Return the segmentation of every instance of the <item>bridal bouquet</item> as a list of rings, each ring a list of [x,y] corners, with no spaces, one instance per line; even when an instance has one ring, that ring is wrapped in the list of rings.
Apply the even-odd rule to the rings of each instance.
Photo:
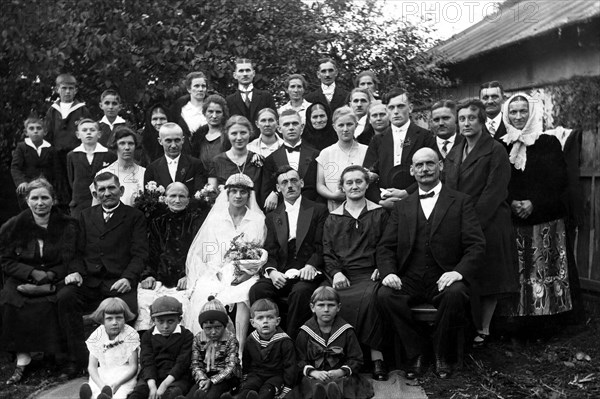
[[[247,280],[254,275],[258,273],[259,269],[266,263],[268,256],[267,251],[260,247],[258,242],[243,240],[244,232],[232,238],[230,247],[225,254],[224,259],[226,263],[230,263],[233,267],[233,278],[230,285],[237,285]]]

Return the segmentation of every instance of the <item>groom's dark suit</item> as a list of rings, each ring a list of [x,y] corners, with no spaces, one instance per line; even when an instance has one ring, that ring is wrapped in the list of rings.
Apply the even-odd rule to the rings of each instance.
[[[409,360],[426,352],[426,335],[421,332],[413,321],[410,306],[425,302],[434,304],[438,308],[434,336],[434,352],[448,360],[454,353],[457,340],[467,322],[467,311],[469,300],[469,286],[482,262],[485,250],[485,240],[470,197],[443,186],[429,219],[425,217],[417,191],[395,205],[385,231],[377,247],[377,265],[383,279],[391,273],[400,277],[402,284],[400,291],[383,285],[378,292],[378,301],[394,331]],[[436,283],[442,273],[456,271],[463,276],[462,281],[457,281],[439,292]]]
[[[309,304],[312,293],[318,286],[323,275],[318,275],[313,281],[289,280],[282,289],[277,289],[265,274],[272,268],[283,273],[290,269],[300,270],[307,265],[311,265],[321,272],[323,271],[323,253],[322,240],[324,223],[328,215],[326,205],[318,204],[305,198],[301,198],[300,208],[298,218],[295,240],[289,241],[289,224],[285,204],[281,204],[273,211],[266,215],[267,237],[265,243],[265,248],[269,254],[268,260],[261,272],[262,277],[250,290],[249,294],[251,303],[261,298],[270,298],[282,305],[281,298],[286,297],[288,310],[286,331],[290,336],[295,337],[299,329],[311,316]]]
[[[193,196],[195,192],[201,190],[207,182],[207,172],[204,168],[202,162],[198,159],[185,154],[181,154],[177,167],[176,176],[175,181],[185,184],[189,191],[190,196]],[[144,186],[150,181],[154,181],[165,188],[173,181],[169,172],[166,156],[162,156],[150,164],[147,168],[144,175]]]

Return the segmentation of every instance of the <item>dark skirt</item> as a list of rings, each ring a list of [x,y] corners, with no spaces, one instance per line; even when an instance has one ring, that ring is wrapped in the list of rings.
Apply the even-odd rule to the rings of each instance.
[[[61,334],[58,322],[58,315],[55,301],[56,295],[37,297],[38,298],[26,298],[23,307],[18,307],[8,303],[3,303],[0,308],[2,314],[1,318],[2,322],[0,340],[0,348],[12,352],[37,352],[56,353],[63,352]],[[3,289],[10,289],[13,287],[7,286]]]
[[[366,399],[374,397],[374,389],[370,380],[359,374],[352,374],[350,377],[342,378],[332,381],[339,387],[344,399]],[[309,399],[313,398],[314,389],[317,383],[321,383],[325,386],[329,383],[323,383],[315,379],[304,376],[301,382],[293,391],[292,398],[305,399]]]
[[[569,282],[565,225],[562,219],[552,221],[530,226],[516,226],[517,245],[519,262],[520,293],[518,303],[514,308],[514,316],[550,315],[565,312],[571,310],[572,306]]]
[[[341,305],[340,316],[354,327],[358,339],[360,343],[367,346],[372,349],[381,350],[383,341],[382,320],[378,308],[375,303],[377,295],[377,290],[379,283],[371,280],[369,275],[355,276],[347,276],[351,283],[350,287],[342,290],[337,290],[341,300]]]

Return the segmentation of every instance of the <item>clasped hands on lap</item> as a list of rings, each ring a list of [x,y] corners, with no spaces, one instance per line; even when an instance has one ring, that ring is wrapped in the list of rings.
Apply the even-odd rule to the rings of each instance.
[[[334,380],[345,377],[346,373],[340,369],[333,370],[326,371],[318,370],[311,370],[308,374],[308,376],[314,379],[318,380],[322,382],[326,382]]]
[[[277,270],[273,270],[269,272],[269,276],[274,286],[278,289],[282,289],[286,284],[288,280],[284,273],[282,273]],[[298,278],[301,280],[310,281],[314,280],[318,273],[317,269],[314,266],[306,264],[303,268],[299,270],[299,274]]]
[[[463,277],[459,272],[454,271],[450,271],[442,274],[436,283],[438,287],[438,291],[442,291],[457,281],[461,281]],[[395,274],[389,274],[383,279],[382,284],[393,289],[398,290],[402,289],[402,282],[400,278]]]
[[[341,272],[337,272],[333,277],[332,285],[334,289],[338,290],[348,288],[352,285],[351,284],[347,277]],[[379,270],[375,269],[372,274],[370,278],[373,281],[377,281],[380,277]]]
[[[120,294],[123,294],[131,291],[131,285],[128,279],[122,278],[118,280],[111,286],[110,290],[115,291]],[[75,272],[70,274],[65,277],[65,285],[76,284],[79,288],[83,282],[83,277],[77,272]]]
[[[153,277],[149,276],[140,282],[140,287],[143,289],[151,289],[149,290],[155,289],[157,280]],[[181,277],[178,281],[176,288],[179,291],[188,289],[187,288],[187,276]]]

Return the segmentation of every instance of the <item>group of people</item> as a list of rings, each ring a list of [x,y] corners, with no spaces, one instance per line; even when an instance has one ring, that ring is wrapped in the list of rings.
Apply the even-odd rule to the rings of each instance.
[[[238,388],[242,374],[256,375],[241,382],[241,398],[268,398],[285,394],[319,398],[372,397],[372,384],[358,375],[367,348],[374,380],[387,380],[385,348],[396,346],[410,378],[421,376],[431,361],[439,378],[449,378],[463,342],[475,325],[473,346],[484,346],[489,337],[491,321],[500,301],[513,316],[551,315],[572,309],[565,230],[567,175],[560,142],[542,129],[542,102],[520,92],[507,99],[499,82],[483,83],[479,99],[441,100],[431,106],[430,131],[411,120],[411,93],[395,88],[379,97],[377,77],[369,71],[358,74],[353,91],[347,92],[335,83],[338,71],[334,59],[321,59],[317,72],[321,87],[305,96],[307,83],[303,75],[291,74],[285,82],[290,101],[277,110],[271,94],[253,87],[254,67],[249,59],[237,59],[234,74],[239,90],[225,98],[217,94],[207,95],[208,80],[202,72],[191,72],[186,79],[188,94],[169,107],[159,104],[148,109],[145,126],[138,134],[118,114],[123,105],[117,91],[104,91],[100,105],[105,114],[100,123],[88,117],[84,104],[74,99],[77,81],[70,75],[59,75],[56,88],[60,98],[52,105],[44,121],[33,117],[25,120],[25,140],[14,150],[12,172],[23,211],[0,228],[4,285],[0,294],[1,346],[16,354],[16,369],[7,383],[19,383],[33,352],[67,353],[65,373],[74,377],[87,363],[91,384],[82,388],[82,396],[162,397],[171,385],[170,396],[216,397]],[[430,302],[437,310],[431,338],[413,317],[412,306]],[[142,193],[163,189],[164,212],[144,213],[135,208]],[[91,317],[102,326],[86,341],[83,315],[103,303]],[[207,190],[218,194],[213,204],[200,199]],[[99,373],[108,365],[125,367],[122,372]],[[239,254],[258,253],[250,260]]]

